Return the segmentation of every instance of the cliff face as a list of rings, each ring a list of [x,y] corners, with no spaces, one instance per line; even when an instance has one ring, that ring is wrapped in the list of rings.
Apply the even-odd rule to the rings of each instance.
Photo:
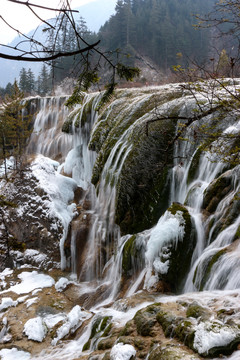
[[[28,343],[28,351],[35,354],[51,343],[50,359],[61,358],[61,352],[70,358],[118,359],[113,355],[120,351],[127,358],[174,359],[212,357],[231,354],[240,342],[237,298],[239,294],[240,279],[239,275],[240,207],[240,163],[221,162],[215,157],[218,153],[205,151],[196,135],[196,121],[190,126],[184,126],[195,117],[197,102],[204,99],[185,90],[183,86],[177,84],[152,88],[117,90],[110,103],[96,113],[101,94],[85,95],[84,102],[70,113],[63,107],[63,99],[44,99],[35,120],[33,135],[28,148],[30,161],[22,175],[11,172],[9,183],[1,179],[0,194],[10,203],[1,208],[1,267],[31,266],[26,276],[20,269],[1,274],[2,292],[7,299],[2,301],[2,309],[11,319],[9,323],[2,321],[2,341],[24,348]],[[47,300],[45,292],[31,303],[31,312],[20,320],[28,325],[21,330],[21,336],[16,334],[15,311],[28,308],[28,303],[18,298],[13,285],[29,276],[35,278],[33,265],[42,271],[60,267],[67,272],[52,269],[48,292],[56,301]],[[198,119],[204,126],[217,121],[218,129],[226,133],[239,131],[238,114],[219,112],[219,107],[213,110],[205,100],[204,111]],[[29,338],[29,321],[35,323],[38,332],[41,327],[44,336],[41,341]],[[74,338],[78,339],[78,351],[72,347],[59,349],[57,343]],[[53,327],[49,322],[49,314],[62,317]],[[45,314],[39,310],[40,302],[47,301]],[[192,293],[168,298],[164,293]],[[93,312],[86,315],[80,306]],[[210,145],[216,150],[219,144],[215,142]],[[72,322],[72,310],[78,320]],[[35,347],[36,341],[42,344]]]

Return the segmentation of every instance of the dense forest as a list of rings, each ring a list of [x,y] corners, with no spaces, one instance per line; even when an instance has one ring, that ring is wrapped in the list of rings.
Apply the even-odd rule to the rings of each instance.
[[[207,30],[193,28],[197,22],[193,14],[206,14],[212,9],[214,2],[213,0],[131,0],[118,0],[115,15],[110,18],[100,30],[99,34],[103,44],[108,49],[113,50],[117,48],[124,49],[132,53],[136,52],[146,56],[153,60],[155,64],[164,69],[176,64],[176,58],[177,54],[181,54],[184,58],[193,57],[200,59],[204,58],[208,52],[209,38],[209,34]]]
[[[197,23],[196,14],[204,15],[210,12],[215,2],[215,0],[118,0],[116,4],[115,13],[100,29],[98,34],[91,32],[83,18],[76,19],[77,30],[87,42],[92,43],[99,39],[101,40],[101,46],[109,55],[109,51],[121,57],[121,61],[129,65],[135,65],[136,56],[144,56],[151,60],[159,69],[165,72],[173,66],[179,63],[184,66],[190,59],[197,59],[202,62],[209,54],[210,30],[194,27]],[[82,66],[80,56],[61,58],[54,62],[51,72],[45,64],[36,80],[30,69],[22,69],[19,75],[19,87],[26,95],[33,94],[45,95],[51,92],[53,84],[52,79],[55,85],[60,83],[66,77],[77,78]],[[55,48],[64,51],[73,51],[77,46],[72,25],[66,21],[57,35],[50,30],[48,34],[48,45],[54,44]],[[0,88],[0,96],[2,97],[11,91],[11,83],[4,89]],[[89,54],[89,61],[94,63],[98,60],[91,54]]]

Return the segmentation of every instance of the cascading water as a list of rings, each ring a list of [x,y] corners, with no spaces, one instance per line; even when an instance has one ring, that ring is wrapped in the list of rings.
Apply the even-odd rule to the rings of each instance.
[[[120,229],[115,223],[115,214],[117,190],[120,175],[125,162],[132,150],[132,135],[138,125],[147,121],[154,115],[151,111],[139,115],[142,104],[146,104],[152,97],[152,93],[137,96],[133,99],[129,99],[129,106],[121,97],[108,108],[106,116],[101,122],[108,122],[115,110],[125,104],[125,108],[122,113],[117,112],[115,122],[121,124],[122,132],[109,153],[96,188],[96,193],[91,181],[92,171],[96,158],[96,153],[88,149],[88,145],[91,140],[91,132],[94,125],[93,134],[99,126],[95,109],[101,96],[92,94],[86,97],[81,108],[75,110],[69,117],[72,121],[70,134],[62,134],[59,130],[67,116],[67,110],[60,110],[63,98],[52,99],[48,98],[41,100],[41,110],[36,117],[33,134],[29,146],[29,153],[33,150],[51,158],[63,159],[58,171],[71,176],[85,192],[84,198],[88,198],[91,204],[86,216],[90,215],[90,228],[85,251],[85,258],[80,271],[80,280],[109,284],[114,279],[114,292],[116,293],[121,277],[121,258],[124,245],[131,235],[121,238]],[[230,244],[238,228],[238,219],[229,229],[222,233],[212,242],[211,238],[215,228],[220,221],[217,217],[217,213],[223,214],[228,204],[239,190],[237,185],[232,193],[218,205],[215,214],[210,216],[206,223],[201,212],[204,194],[209,185],[224,169],[224,164],[211,161],[209,154],[200,154],[193,142],[183,141],[176,143],[173,156],[174,160],[171,179],[171,188],[169,204],[177,202],[186,206],[194,224],[196,235],[196,245],[192,256],[191,268],[183,291],[192,291],[201,287],[201,277],[204,271],[200,269],[206,263],[205,259],[218,250]],[[139,235],[142,249],[145,248],[145,254],[140,266],[147,266],[141,272],[138,279],[133,281],[140,283],[144,276],[148,273],[144,283],[147,289],[157,276],[151,278],[151,272],[154,268],[156,273],[161,274],[167,271],[168,259],[163,264],[158,256],[164,256],[161,249],[170,242],[181,241],[181,223],[179,215],[178,222],[179,228],[174,229],[170,222],[177,218],[166,213],[160,220],[156,227]],[[188,109],[181,99],[175,99],[172,104],[163,102],[157,111],[168,113],[174,105],[180,108],[179,116],[191,113],[195,103],[190,99]],[[77,268],[75,261],[77,257],[76,248],[77,224],[72,229],[71,241],[72,257],[72,267],[75,273]],[[208,281],[204,288],[214,289],[218,287],[217,281]],[[198,170],[190,176],[192,164],[198,158]],[[82,123],[86,107],[91,103],[91,109],[88,113],[88,118]],[[211,220],[214,224],[206,237],[206,226]],[[227,257],[226,253],[221,259],[221,263]],[[132,125],[128,126],[124,125],[128,120]],[[162,236],[166,230],[168,235]],[[218,239],[225,238],[225,242]]]
[[[239,166],[229,169],[222,163],[212,161],[211,155],[202,151],[194,142],[180,141],[170,147],[170,141],[178,129],[177,116],[190,116],[197,100],[185,95],[177,84],[169,87],[127,90],[119,90],[109,106],[97,113],[97,109],[102,94],[86,95],[82,104],[71,112],[62,106],[66,97],[38,99],[40,110],[37,115],[28,150],[31,155],[41,154],[40,161],[48,174],[46,186],[47,193],[53,193],[52,201],[63,225],[64,231],[60,244],[62,268],[70,268],[70,257],[72,272],[79,277],[68,277],[79,281],[74,283],[77,294],[74,301],[89,310],[88,317],[75,340],[66,342],[61,333],[71,328],[70,314],[64,326],[59,327],[51,348],[33,358],[40,359],[71,359],[78,358],[96,350],[101,351],[101,336],[108,338],[102,325],[112,321],[114,331],[133,317],[138,309],[155,302],[177,302],[177,308],[194,300],[209,308],[221,294],[204,292],[199,296],[197,292],[203,290],[231,290],[240,288],[239,233],[240,224],[238,196],[240,191]],[[205,324],[197,318],[193,320],[195,333],[201,338],[206,339]],[[216,337],[222,335],[233,336],[227,326],[217,334],[212,333],[214,347]],[[158,293],[174,292],[195,293],[168,297]],[[234,309],[238,306],[235,293],[231,299]],[[58,188],[57,196],[52,190],[53,182]],[[237,127],[232,125],[226,131],[235,131]],[[65,252],[66,244],[71,252],[71,256]],[[218,187],[223,188],[218,198]],[[71,295],[71,285],[66,296]],[[168,115],[172,120],[164,122]],[[120,205],[124,207],[124,215],[121,211]],[[197,343],[195,350],[202,346]],[[221,309],[220,299],[217,309]],[[147,359],[152,349],[145,355]],[[62,345],[57,344],[61,338]],[[64,128],[67,134],[60,131]],[[58,287],[54,289],[55,296]],[[136,323],[136,317],[131,323]]]

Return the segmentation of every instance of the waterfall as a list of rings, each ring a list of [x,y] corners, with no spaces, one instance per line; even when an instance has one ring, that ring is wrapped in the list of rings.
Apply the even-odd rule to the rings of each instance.
[[[104,115],[99,121],[99,115],[95,110],[101,98],[101,94],[86,95],[82,105],[70,112],[63,105],[65,97],[38,99],[40,110],[35,118],[34,128],[28,148],[28,153],[38,153],[59,161],[58,172],[71,177],[83,191],[78,206],[84,208],[78,218],[71,221],[71,253],[72,271],[79,276],[79,280],[95,288],[105,285],[108,290],[105,297],[113,300],[119,291],[122,273],[122,260],[124,247],[133,234],[121,236],[120,226],[115,224],[115,214],[119,193],[119,183],[128,158],[132,155],[136,133],[144,128],[157,111],[167,114],[178,109],[179,116],[191,113],[195,103],[191,98],[182,99],[179,93],[175,99],[169,98],[164,94],[165,88],[141,91],[120,90],[118,96],[104,111]],[[181,291],[187,292],[203,289],[233,288],[238,285],[238,280],[222,282],[227,270],[234,275],[238,266],[238,245],[231,245],[239,225],[239,217],[216,236],[216,232],[230,204],[239,191],[239,183],[237,169],[232,175],[232,191],[219,202],[214,213],[205,218],[202,211],[205,193],[214,180],[224,173],[225,165],[212,159],[212,154],[201,151],[194,141],[178,141],[173,148],[173,166],[170,172],[170,182],[169,205],[178,203],[188,210],[196,235],[196,242],[192,253],[190,268]],[[175,215],[166,210],[160,216],[156,225],[137,234],[135,245],[141,247],[141,255],[138,260],[137,273],[130,276],[128,294],[133,294],[142,283],[149,290],[158,280],[159,276],[168,273],[169,258],[168,245],[174,249],[183,241],[185,220],[180,210]],[[88,225],[88,233],[85,240],[78,246],[79,228],[84,219]],[[93,173],[101,160],[103,162],[96,186],[91,183]],[[60,132],[66,118],[70,125],[68,134]],[[105,140],[111,137],[113,145],[104,145],[106,154],[100,149]],[[210,270],[209,263],[213,257],[218,259]],[[66,239],[66,235],[70,222],[65,225],[66,230],[62,245]],[[94,144],[95,150],[89,150],[89,143]],[[232,124],[226,132],[236,128]],[[114,133],[114,125],[118,130],[118,134]],[[174,130],[178,132],[179,123]],[[81,258],[81,267],[77,262]],[[193,129],[188,129],[188,136]],[[102,131],[103,126],[109,127]],[[210,271],[212,275],[205,274]]]
[[[73,140],[71,135],[62,134],[61,130],[63,123],[67,116],[69,110],[64,106],[64,102],[68,99],[66,97],[62,97],[52,97],[40,98],[36,101],[34,98],[31,102],[33,109],[33,113],[36,107],[37,114],[35,118],[33,132],[32,132],[27,151],[29,155],[36,154],[41,154],[55,160],[62,161],[71,149],[73,145]]]
[[[15,299],[7,298],[0,305],[3,311],[4,302],[11,305],[4,314],[5,325],[11,327],[16,311],[33,306],[21,320],[23,330],[26,324],[26,317],[37,316],[36,324],[40,321],[46,335],[45,342],[25,356],[35,359],[71,359],[84,357],[112,358],[111,348],[126,340],[131,349],[136,348],[137,359],[165,355],[164,351],[177,349],[176,356],[184,359],[189,346],[189,357],[193,356],[192,350],[205,357],[213,354],[203,353],[202,348],[221,352],[223,346],[234,338],[239,344],[240,234],[240,165],[232,166],[218,161],[212,152],[207,152],[193,136],[195,124],[190,125],[182,136],[189,140],[173,141],[184,127],[179,118],[190,118],[196,106],[196,99],[184,91],[179,84],[166,86],[137,89],[118,89],[109,103],[99,108],[102,93],[86,94],[82,103],[70,110],[64,106],[67,96],[30,99],[29,108],[34,114],[34,127],[27,150],[31,163],[27,168],[26,174],[34,185],[33,194],[25,203],[20,196],[20,207],[16,210],[18,216],[24,219],[33,201],[42,203],[34,208],[33,218],[47,224],[46,243],[51,239],[55,246],[53,250],[45,253],[45,246],[41,246],[41,252],[31,248],[33,241],[26,242],[27,250],[16,251],[20,266],[24,260],[32,267],[25,254],[37,253],[36,257],[50,259],[59,244],[61,265],[58,256],[48,276],[52,277],[52,286],[40,293],[37,282],[37,290]],[[24,286],[18,280],[21,269],[17,269],[17,274],[1,275],[3,295],[17,278],[17,286]],[[239,131],[240,123],[229,116],[225,120],[225,134]],[[55,313],[64,319],[47,329],[48,311]],[[148,336],[153,329],[151,337],[164,346],[152,347]],[[202,120],[207,123],[219,114],[215,113]],[[164,332],[156,330],[159,325],[163,327],[168,326]],[[163,333],[171,334],[173,338],[165,339]],[[27,188],[20,179],[21,191]],[[45,264],[40,263],[39,270],[45,270]],[[19,339],[25,343],[22,332]],[[185,341],[190,336],[191,345]],[[229,353],[234,350],[229,344]],[[11,192],[12,183],[8,183]],[[17,341],[16,346],[23,344]]]

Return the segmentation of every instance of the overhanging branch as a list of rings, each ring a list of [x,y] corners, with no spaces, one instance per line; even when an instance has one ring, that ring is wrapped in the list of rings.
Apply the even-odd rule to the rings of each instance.
[[[37,57],[35,58],[31,57],[17,56],[0,53],[0,58],[4,58],[4,59],[17,61],[36,62],[41,62],[54,60],[61,57],[67,57],[76,55],[81,54],[85,52],[89,51],[95,48],[100,42],[100,39],[99,41],[84,48],[76,50],[77,51],[63,53],[59,52],[56,54],[50,56],[44,57]],[[10,1],[12,0],[8,0]]]
[[[34,4],[27,1],[12,0],[8,0],[8,1],[18,4],[28,6],[28,7],[31,6],[47,10],[61,12],[78,12],[76,13],[80,12],[78,10],[66,9],[59,9],[51,8],[40,5]]]

